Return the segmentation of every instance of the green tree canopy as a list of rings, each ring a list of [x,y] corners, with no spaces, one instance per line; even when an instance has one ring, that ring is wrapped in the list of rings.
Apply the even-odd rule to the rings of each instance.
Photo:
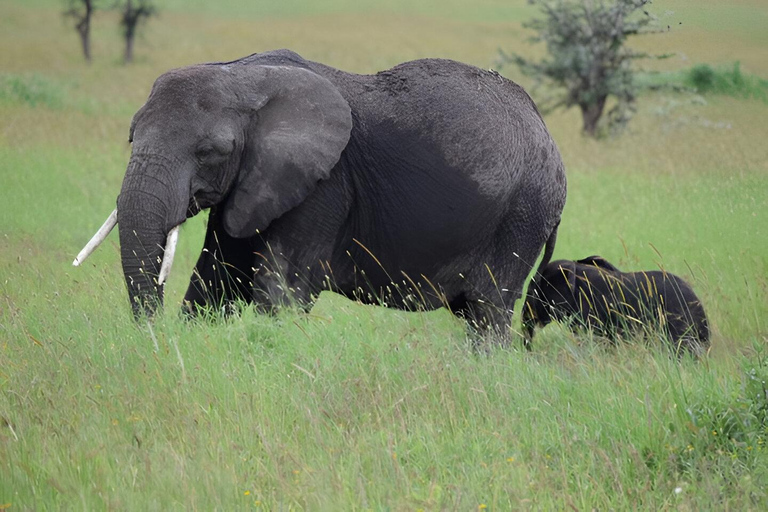
[[[548,56],[540,61],[527,59],[517,54],[501,53],[501,63],[515,63],[523,73],[534,78],[538,85],[547,84],[556,92],[540,104],[545,111],[561,107],[579,106],[582,114],[584,134],[597,136],[599,123],[609,97],[613,96],[618,101],[608,114],[610,128],[626,125],[633,113],[637,87],[633,79],[632,60],[654,56],[632,50],[624,46],[629,36],[645,33],[659,32],[655,18],[645,8],[651,0],[529,0],[529,3],[539,7],[543,15],[522,25],[537,32],[531,41],[545,43]]]

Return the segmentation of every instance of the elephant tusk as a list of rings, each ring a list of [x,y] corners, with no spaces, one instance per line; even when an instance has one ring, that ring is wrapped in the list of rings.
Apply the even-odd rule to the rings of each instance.
[[[102,226],[80,252],[73,261],[73,266],[79,266],[106,238],[117,223],[117,209],[114,209]]]
[[[178,225],[171,229],[167,237],[164,255],[160,271],[158,275],[158,285],[163,285],[169,275],[175,254],[180,226]]]

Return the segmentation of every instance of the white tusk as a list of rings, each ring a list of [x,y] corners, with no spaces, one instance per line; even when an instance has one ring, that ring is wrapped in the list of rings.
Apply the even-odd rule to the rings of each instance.
[[[178,237],[180,225],[178,225],[171,229],[167,237],[162,264],[158,277],[158,284],[162,286],[169,275],[175,254],[176,247],[178,242]]]
[[[74,260],[73,262],[73,266],[78,266],[103,242],[117,223],[117,209],[114,209],[102,226],[80,252]]]

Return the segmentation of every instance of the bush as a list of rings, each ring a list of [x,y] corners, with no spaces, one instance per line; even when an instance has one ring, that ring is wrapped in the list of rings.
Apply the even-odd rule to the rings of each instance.
[[[5,74],[0,76],[0,100],[16,103],[26,104],[33,107],[40,106],[44,106],[50,108],[61,108],[63,104],[63,96],[61,90],[61,86],[50,81],[38,75],[23,76],[21,75]]]
[[[727,68],[716,69],[707,64],[698,64],[684,73],[684,84],[702,94],[722,94],[737,97],[744,97],[768,100],[768,81],[755,76],[742,73],[738,60],[731,69]]]
[[[686,417],[683,422],[686,427],[677,433],[679,445],[671,448],[676,455],[678,470],[685,473],[700,467],[708,461],[729,460],[738,463],[742,470],[749,472],[765,463],[768,436],[768,359],[762,352],[758,352],[755,362],[748,364],[744,369],[741,387],[730,397],[718,396],[710,390],[701,390],[698,396],[685,399],[679,405]]]

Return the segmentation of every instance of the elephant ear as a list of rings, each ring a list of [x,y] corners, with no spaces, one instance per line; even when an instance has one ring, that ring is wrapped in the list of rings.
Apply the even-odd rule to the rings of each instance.
[[[352,126],[350,106],[330,81],[308,69],[300,67],[258,65],[248,66],[247,79],[255,88],[248,100],[254,110],[248,131],[238,179],[225,204],[223,215],[224,228],[232,236],[238,238],[251,236],[264,229],[274,220],[299,204],[310,194],[320,180],[326,179],[337,162],[349,139]]]
[[[577,263],[586,265],[593,266],[606,270],[611,271],[620,272],[618,268],[600,256],[594,255],[577,261]]]

